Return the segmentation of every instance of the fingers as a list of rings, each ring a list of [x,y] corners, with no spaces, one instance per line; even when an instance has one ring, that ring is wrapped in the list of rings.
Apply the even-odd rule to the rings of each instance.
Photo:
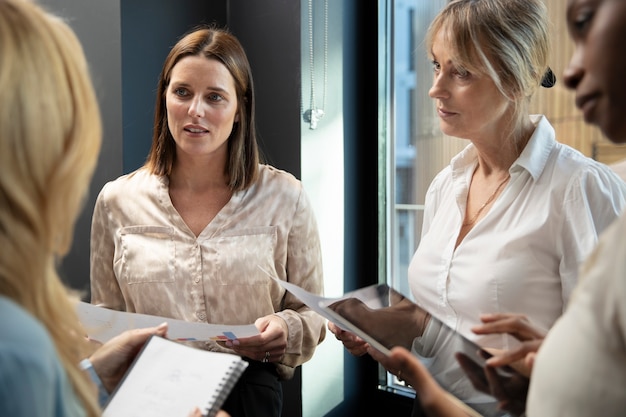
[[[509,351],[504,351],[488,359],[487,360],[487,364],[492,367],[510,366],[523,375],[529,377],[532,370],[534,356],[541,346],[542,340],[534,340],[530,341],[524,342],[517,348]]]
[[[391,349],[391,355],[385,363],[381,362],[381,364],[389,366],[388,371],[393,373],[415,389],[426,408],[434,405],[440,401],[448,402],[441,397],[445,397],[444,391],[438,384],[424,365],[407,349],[400,346],[396,346]],[[451,416],[460,414],[449,412],[451,413],[442,413],[432,415],[447,415]]]
[[[189,417],[203,417],[201,410],[197,407],[192,410],[188,416]],[[231,417],[230,414],[225,411],[221,410],[219,410],[215,416],[216,417]]]
[[[258,360],[264,363],[268,363],[279,362],[283,359],[285,352],[283,351],[275,352],[269,351],[265,351],[260,354],[256,353],[255,356],[258,356]]]
[[[238,354],[256,361],[267,363],[281,362],[286,354],[286,343],[278,343],[273,342],[261,345],[256,345],[239,344],[237,340],[236,340],[228,346],[228,342],[226,345]]]
[[[129,342],[136,345],[144,343],[149,338],[153,335],[155,335],[163,337],[167,337],[168,324],[165,322],[158,325],[160,326],[146,328],[136,329],[132,330],[127,333],[129,337]]]
[[[288,332],[285,321],[281,318],[274,315],[259,318],[255,323],[262,333],[256,336],[229,341],[225,342],[225,346],[231,348],[238,354],[263,363],[273,363],[282,361],[286,353]]]
[[[334,334],[337,334],[338,331],[340,331],[339,327],[337,326],[333,323],[329,321],[327,324],[328,329]]]
[[[504,388],[504,384],[497,372],[494,368],[486,367],[484,371],[485,377],[488,382],[492,396],[500,401],[505,401],[507,394]]]
[[[200,409],[197,407],[196,407],[189,413],[188,417],[202,417],[202,413]],[[216,417],[219,416],[219,413],[218,413]]]
[[[284,319],[277,315],[273,314],[256,319],[255,324],[260,331],[259,335],[238,339],[224,341],[223,346],[231,349],[240,355],[256,361],[266,362],[281,362],[286,353],[288,334],[288,327]]]
[[[500,409],[510,411],[515,415],[522,415],[525,409],[529,380],[518,375],[505,376],[498,373],[495,368],[486,367],[485,372],[491,391],[491,395],[498,400]]]
[[[344,346],[352,355],[357,356],[362,356],[368,353],[369,344],[362,339],[351,332],[345,331],[340,328],[333,323],[328,322],[328,328],[335,336],[337,340],[341,341]]]
[[[531,373],[533,368],[535,359],[537,352],[532,352],[527,355],[524,361],[524,364],[529,371],[529,374],[526,376],[530,376]]]
[[[344,331],[340,334],[336,335],[336,337],[352,355],[357,356],[362,356],[368,353],[369,344],[363,340],[359,337],[349,332]]]
[[[509,365],[517,361],[522,360],[526,357],[527,351],[522,345],[521,347],[513,350],[505,351],[493,356],[487,360],[487,364],[493,367]]]
[[[286,353],[284,349],[276,350],[247,350],[234,347],[232,348],[236,353],[240,355],[251,359],[257,361],[265,363],[280,363],[284,358]]]
[[[343,341],[344,337],[344,335],[349,335],[349,332],[347,332],[343,330],[332,322],[328,322],[327,326],[329,330],[332,334],[334,334],[335,338],[340,341]]]
[[[521,314],[503,313],[494,313],[492,314],[485,314],[480,317],[483,324],[472,328],[472,331],[477,334],[507,333],[522,341],[545,338],[546,331],[530,323],[527,317]]]
[[[490,394],[491,392],[489,385],[488,379],[482,366],[479,365],[466,355],[458,351],[455,356],[461,367],[472,384],[474,388],[480,391],[485,393]]]
[[[404,355],[407,353],[412,356],[410,352],[403,348],[397,348],[402,349],[397,352],[392,351],[391,355],[387,356],[374,348],[369,347],[367,351],[373,359],[380,363],[386,370],[401,379],[403,378],[403,373],[406,375],[407,359]]]

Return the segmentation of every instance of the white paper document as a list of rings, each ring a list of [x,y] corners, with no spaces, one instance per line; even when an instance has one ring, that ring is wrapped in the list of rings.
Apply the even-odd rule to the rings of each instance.
[[[174,340],[185,341],[230,340],[258,335],[259,331],[254,324],[244,325],[227,325],[191,322],[169,318],[144,314],[124,312],[108,309],[84,302],[80,302],[77,306],[77,311],[81,322],[87,331],[90,338],[104,343],[124,331],[131,329],[157,326],[164,322],[168,322],[168,338]]]
[[[285,289],[294,295],[315,312],[344,330],[349,331],[355,334],[365,340],[378,350],[387,355],[391,355],[389,349],[380,343],[351,322],[333,311],[329,306],[340,300],[350,298],[356,298],[372,309],[382,308],[384,306],[375,287],[370,287],[347,293],[341,297],[335,298],[330,298],[311,293],[296,285],[279,279],[275,277],[268,271],[258,266],[263,271]]]

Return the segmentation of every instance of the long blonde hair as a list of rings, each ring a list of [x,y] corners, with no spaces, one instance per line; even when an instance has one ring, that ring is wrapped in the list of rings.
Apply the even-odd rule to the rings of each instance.
[[[89,416],[98,416],[99,411],[94,388],[77,364],[86,352],[86,341],[75,311],[75,299],[61,281],[56,270],[56,263],[70,248],[76,219],[80,211],[96,164],[101,142],[101,123],[98,105],[81,45],[68,25],[32,2],[23,0],[0,0],[0,248],[0,293],[16,302],[38,319],[47,329],[76,392]]]

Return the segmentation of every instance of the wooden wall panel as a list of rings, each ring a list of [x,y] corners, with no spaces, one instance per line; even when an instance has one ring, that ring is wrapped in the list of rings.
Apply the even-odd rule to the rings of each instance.
[[[562,0],[545,0],[548,9],[551,26],[551,54],[552,58],[549,63],[557,77],[557,84],[551,89],[541,88],[531,100],[531,112],[545,114],[555,128],[557,135],[557,140],[578,149],[584,154],[597,159],[604,163],[611,163],[626,158],[626,149],[622,146],[614,145],[604,138],[599,129],[584,122],[581,112],[574,105],[575,93],[566,89],[563,80],[563,74],[569,62],[574,46],[568,35],[565,18],[566,10],[566,2]]]

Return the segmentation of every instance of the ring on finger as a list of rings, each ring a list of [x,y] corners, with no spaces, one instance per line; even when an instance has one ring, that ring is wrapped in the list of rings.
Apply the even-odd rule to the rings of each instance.
[[[270,353],[271,352],[267,351],[266,350],[264,358],[262,360],[263,363],[265,363],[269,362]]]

